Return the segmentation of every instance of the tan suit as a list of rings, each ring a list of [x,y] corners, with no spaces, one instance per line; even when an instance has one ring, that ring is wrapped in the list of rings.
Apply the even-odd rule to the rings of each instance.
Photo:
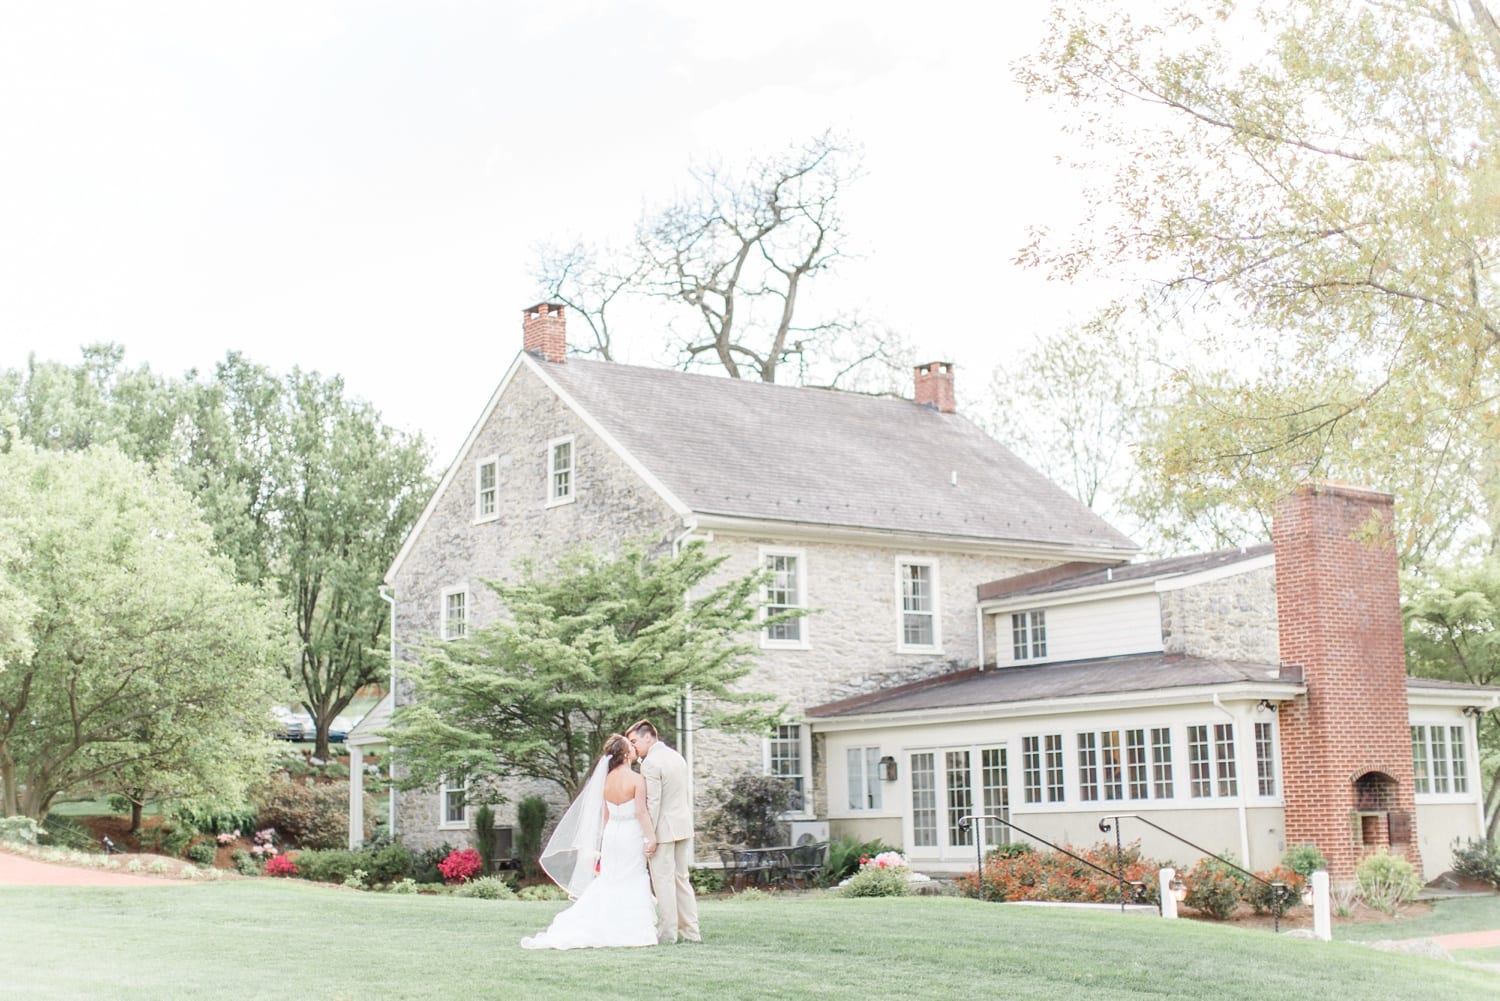
[[[648,864],[657,904],[658,919],[658,941],[664,944],[675,942],[680,936],[691,941],[700,940],[696,899],[690,879],[694,830],[688,766],[682,756],[669,746],[657,740],[641,763],[641,771],[646,783],[647,809],[658,845]]]

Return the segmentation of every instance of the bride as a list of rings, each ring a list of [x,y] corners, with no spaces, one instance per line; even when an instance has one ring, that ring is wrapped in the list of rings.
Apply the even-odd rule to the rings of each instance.
[[[566,889],[575,902],[556,916],[546,931],[522,939],[521,946],[528,949],[657,945],[656,917],[644,852],[653,845],[638,819],[646,816],[645,780],[630,767],[638,755],[623,735],[612,734],[605,743],[604,754],[581,792],[559,822],[539,860],[542,867],[553,880]]]

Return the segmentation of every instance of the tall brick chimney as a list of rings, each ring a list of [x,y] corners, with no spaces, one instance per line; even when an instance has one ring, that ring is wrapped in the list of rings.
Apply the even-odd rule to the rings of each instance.
[[[943,413],[955,413],[954,368],[952,362],[933,362],[915,366],[915,403],[932,407]]]
[[[1342,485],[1307,482],[1278,504],[1274,520],[1275,580],[1281,663],[1302,670],[1307,696],[1282,704],[1279,711],[1286,846],[1316,844],[1328,858],[1333,879],[1350,878],[1360,857],[1384,847],[1422,869],[1415,824],[1413,766],[1396,556],[1391,530],[1393,499],[1389,494]]]
[[[552,303],[540,303],[523,311],[523,350],[550,362],[563,362],[566,354],[566,341],[564,305]]]

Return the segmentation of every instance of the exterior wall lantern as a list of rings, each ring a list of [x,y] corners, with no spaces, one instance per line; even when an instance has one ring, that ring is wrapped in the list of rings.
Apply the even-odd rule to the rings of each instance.
[[[879,759],[879,773],[882,780],[891,782],[896,781],[898,773],[897,768],[897,763],[894,757],[887,755]]]

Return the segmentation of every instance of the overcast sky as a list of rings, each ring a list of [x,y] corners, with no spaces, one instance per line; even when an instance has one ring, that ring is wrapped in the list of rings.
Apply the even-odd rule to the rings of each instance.
[[[1011,262],[1032,224],[1065,225],[1077,217],[1078,181],[1053,162],[1064,146],[1052,110],[1024,102],[1008,65],[1041,37],[1040,4],[813,2],[439,2],[0,2],[0,367],[21,367],[29,354],[72,362],[85,342],[120,341],[128,362],[173,375],[210,368],[231,349],[282,372],[294,365],[340,375],[393,424],[428,435],[440,464],[449,461],[520,344],[520,313],[536,296],[527,272],[538,241],[625,238],[643,209],[668,197],[696,158],[737,162],[835,127],[865,146],[865,177],[850,191],[845,212],[859,258],[845,265],[839,294],[903,334],[924,358],[956,361],[961,401],[974,402],[998,361],[1086,314],[1089,295],[1020,271]],[[648,337],[628,344],[627,361],[662,365],[669,360]]]

